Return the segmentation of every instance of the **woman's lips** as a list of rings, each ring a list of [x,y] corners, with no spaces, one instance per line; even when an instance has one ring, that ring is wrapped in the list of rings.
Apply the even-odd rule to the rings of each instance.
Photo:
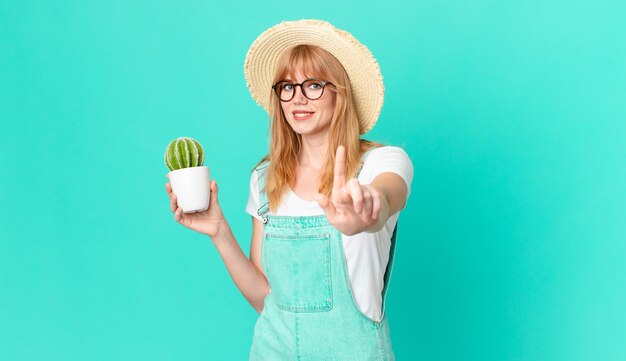
[[[294,119],[299,120],[305,120],[311,118],[314,113],[315,112],[302,112],[296,111],[292,113],[294,117]]]

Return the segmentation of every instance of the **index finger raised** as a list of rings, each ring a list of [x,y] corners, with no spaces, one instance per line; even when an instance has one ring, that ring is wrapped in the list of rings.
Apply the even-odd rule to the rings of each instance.
[[[346,180],[345,181],[346,175],[346,161],[345,148],[343,145],[339,145],[336,152],[335,161],[333,183],[333,189],[339,189],[345,186]]]

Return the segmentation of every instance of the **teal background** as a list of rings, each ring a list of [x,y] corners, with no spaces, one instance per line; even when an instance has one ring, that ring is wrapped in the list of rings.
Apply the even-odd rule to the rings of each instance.
[[[209,238],[176,224],[169,209],[163,155],[167,143],[179,135],[196,137],[206,148],[206,162],[219,185],[221,204],[243,250],[249,253],[251,220],[245,210],[250,170],[267,149],[267,116],[249,95],[243,75],[243,61],[249,45],[265,29],[283,20],[321,18],[349,31],[370,48],[378,60],[385,78],[386,96],[380,121],[365,138],[405,147],[416,170],[408,206],[400,217],[397,254],[387,306],[397,360],[626,360],[626,161],[626,6],[623,1],[341,1],[289,2],[19,1],[4,0],[0,6],[0,360],[246,360],[257,315],[237,290]]]

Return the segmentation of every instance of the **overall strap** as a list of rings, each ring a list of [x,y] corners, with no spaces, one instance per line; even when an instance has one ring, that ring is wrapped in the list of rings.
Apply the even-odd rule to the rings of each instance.
[[[255,169],[257,172],[258,188],[260,203],[259,201],[260,206],[258,210],[257,209],[257,214],[263,219],[263,223],[268,223],[267,214],[269,211],[269,203],[267,199],[267,195],[265,191],[266,175],[267,168],[269,165],[269,161],[265,161],[256,168]]]
[[[397,228],[397,221],[392,234],[391,240],[391,244],[389,254],[389,258],[385,272],[384,279],[384,285],[382,293],[382,312],[384,315],[385,305],[385,301],[389,283],[393,266],[394,259],[395,253],[396,240]]]
[[[355,178],[359,178],[358,177],[364,165],[364,164],[363,160],[360,164],[360,165],[356,173]]]

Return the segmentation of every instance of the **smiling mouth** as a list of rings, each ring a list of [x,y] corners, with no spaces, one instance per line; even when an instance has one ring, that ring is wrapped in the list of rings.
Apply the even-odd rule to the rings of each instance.
[[[295,119],[300,120],[308,119],[310,117],[315,113],[313,112],[294,112],[292,113]]]

